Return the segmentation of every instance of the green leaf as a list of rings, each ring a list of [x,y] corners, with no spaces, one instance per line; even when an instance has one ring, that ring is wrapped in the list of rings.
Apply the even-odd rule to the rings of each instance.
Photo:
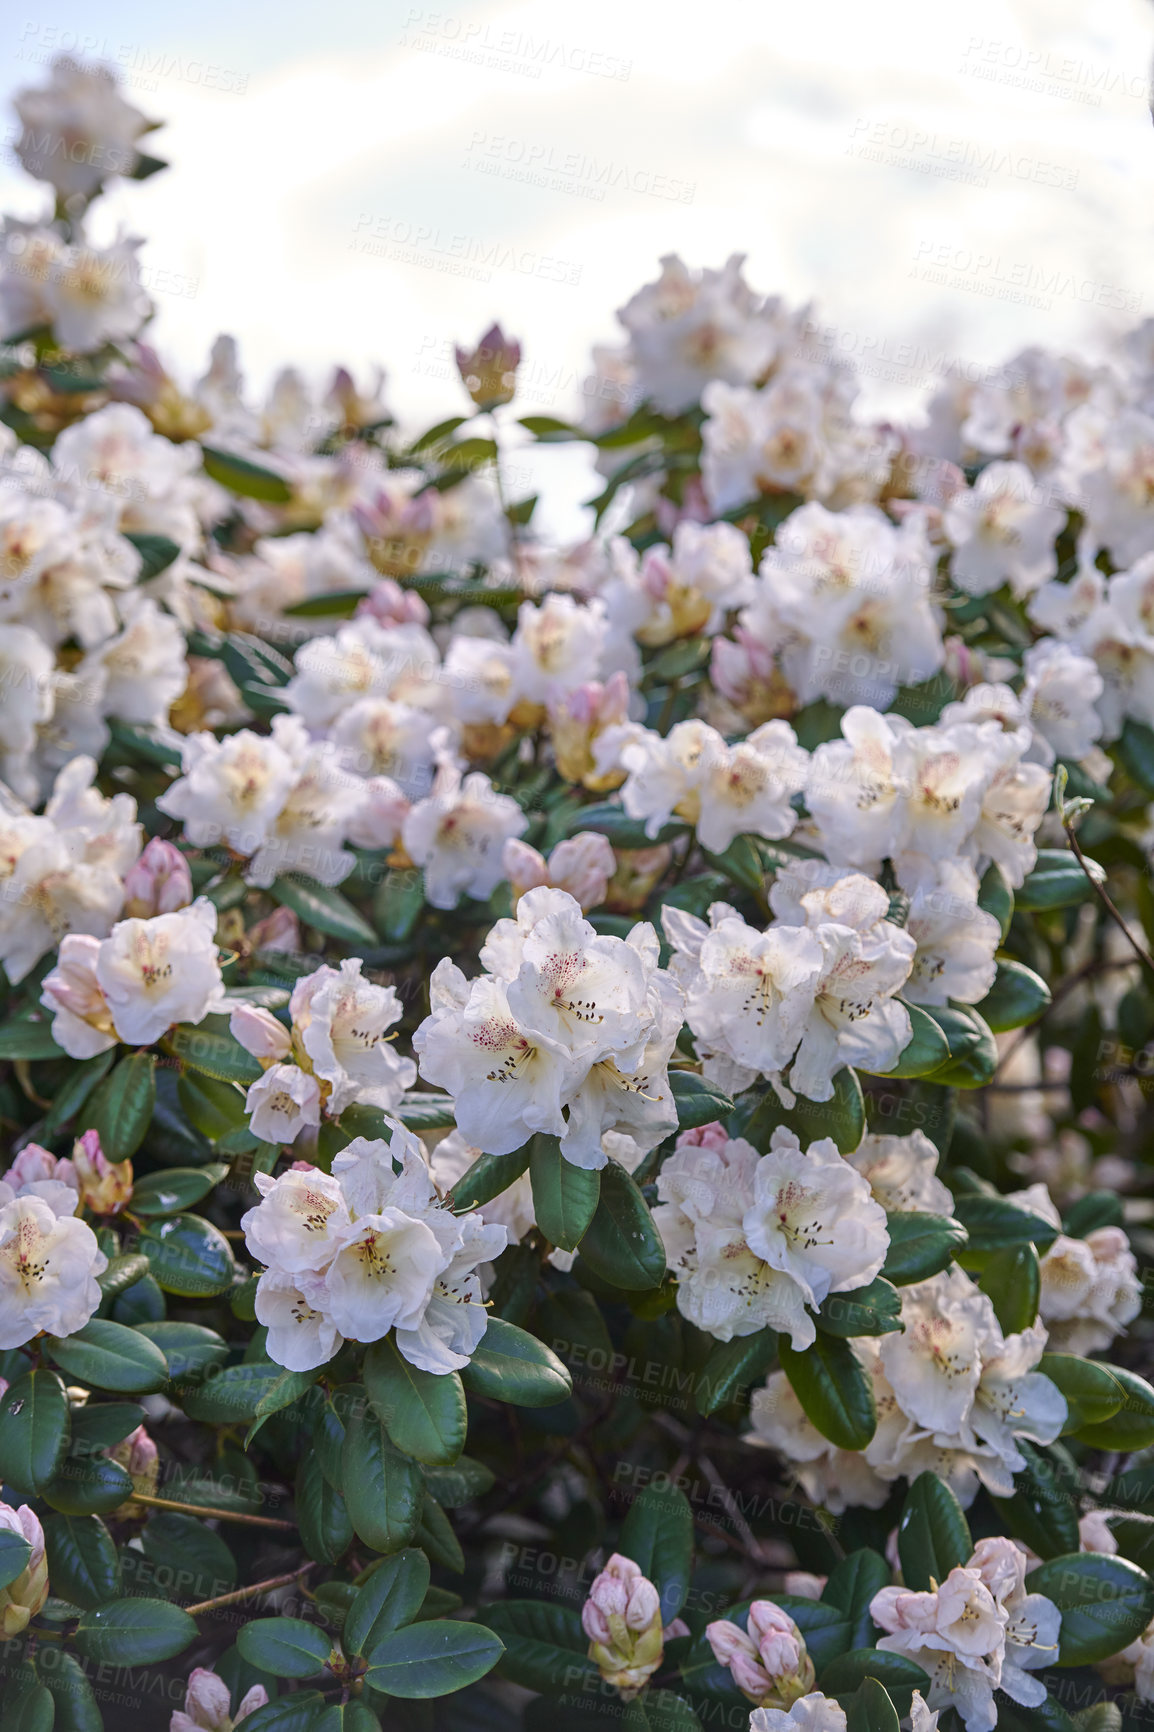
[[[464,1447],[467,1428],[467,1412],[464,1390],[458,1374],[435,1375],[410,1364],[398,1350],[391,1335],[372,1344],[365,1357],[363,1373],[367,1390],[394,1445],[418,1461],[433,1465],[449,1465],[458,1458]]]
[[[566,831],[570,835],[585,831],[593,831],[607,836],[614,848],[630,850],[643,850],[686,834],[691,827],[678,819],[662,825],[653,838],[646,833],[646,820],[631,819],[619,805],[609,802],[584,807],[576,810]]]
[[[902,1286],[922,1281],[946,1268],[966,1245],[966,1231],[958,1220],[929,1213],[896,1211],[887,1214],[887,1227],[890,1243],[882,1273],[893,1285]]]
[[[957,1195],[954,1206],[956,1218],[966,1230],[968,1238],[967,1250],[978,1253],[995,1252],[1007,1247],[1031,1244],[1045,1250],[1058,1237],[1058,1229],[1044,1218],[1002,1197],[977,1193]]]
[[[101,1293],[106,1298],[113,1298],[124,1292],[149,1276],[150,1266],[147,1257],[137,1253],[112,1257],[103,1273],[97,1278]]]
[[[504,1652],[501,1640],[483,1625],[447,1620],[434,1620],[414,1624],[389,1634],[370,1652],[366,1680],[373,1688],[403,1699],[428,1699],[447,1695],[474,1683],[491,1671]]]
[[[864,1548],[852,1552],[838,1563],[831,1573],[820,1598],[843,1613],[850,1627],[850,1649],[867,1648],[876,1638],[877,1631],[869,1612],[870,1605],[877,1592],[891,1582],[891,1571],[887,1560],[873,1549]]]
[[[1079,1548],[1078,1510],[1079,1492],[1076,1467],[1065,1451],[1041,1450],[1022,1437],[1015,1442],[1027,1465],[1014,1476],[1014,1494],[1010,1499],[992,1499],[1003,1519],[1004,1531],[1025,1544],[1042,1559],[1060,1556]]]
[[[374,930],[354,906],[336,889],[319,885],[314,881],[295,874],[276,879],[269,893],[275,901],[296,913],[305,924],[354,946],[376,946],[377,940]]]
[[[416,1544],[425,1551],[431,1561],[457,1574],[462,1574],[467,1566],[464,1553],[450,1520],[431,1492],[426,1490],[421,1519],[417,1529]]]
[[[211,1079],[202,1074],[183,1071],[179,1077],[177,1088],[179,1106],[188,1122],[199,1135],[211,1142],[216,1142],[233,1131],[248,1127],[244,1092],[236,1086]]]
[[[105,1157],[116,1164],[132,1157],[139,1148],[149,1128],[156,1102],[155,1055],[147,1052],[136,1052],[122,1059],[90,1097],[81,1116],[80,1129],[97,1129]]]
[[[950,1058],[950,1049],[947,1037],[935,1016],[920,1006],[903,1002],[910,1018],[912,1031],[911,1040],[903,1049],[895,1066],[884,1074],[896,1079],[925,1077],[935,1074]]]
[[[359,588],[327,591],[287,606],[281,610],[287,618],[348,618],[353,615],[359,602],[367,596],[369,591]]]
[[[225,1366],[198,1386],[190,1387],[183,1395],[182,1404],[188,1417],[202,1422],[216,1424],[235,1424],[255,1419],[260,1401],[279,1380],[282,1371],[279,1366],[267,1361],[254,1361]]]
[[[1053,1695],[1048,1693],[1040,1704],[1030,1707],[1021,1706],[999,1689],[994,1694],[994,1708],[999,1732],[1090,1732],[1081,1719],[1072,1717]],[[1101,1732],[1116,1732],[1112,1728],[1103,1728]],[[1110,1706],[1102,1702],[1101,1707]]]
[[[316,1732],[319,1718],[326,1708],[324,1697],[318,1691],[300,1691],[271,1700],[246,1717],[242,1723],[248,1732]]]
[[[602,1173],[576,1167],[562,1156],[558,1139],[551,1136],[537,1135],[532,1140],[529,1168],[537,1224],[552,1245],[569,1252],[576,1249],[595,1214],[600,1194]]]
[[[1144,1571],[1121,1557],[1086,1552],[1069,1554],[1043,1563],[1026,1577],[1026,1592],[1043,1594],[1057,1605],[1062,1614],[1057,1665],[1094,1665],[1113,1656],[1140,1636],[1154,1617],[1154,1584]]]
[[[83,1658],[98,1662],[110,1661],[120,1665],[150,1665],[175,1657],[198,1638],[196,1623],[187,1613],[165,1601],[139,1597],[115,1600],[83,1612],[73,1638],[75,1646]]]
[[[302,1544],[308,1556],[327,1564],[336,1564],[353,1541],[353,1530],[343,1495],[334,1489],[325,1478],[315,1453],[310,1451],[302,1459],[297,1470],[295,1506]]]
[[[30,1062],[62,1058],[66,1055],[53,1039],[50,1023],[19,1017],[10,1020],[0,1028],[0,1060],[21,1060]]]
[[[181,748],[165,739],[158,730],[148,725],[128,723],[110,716],[108,724],[112,744],[130,759],[142,760],[145,764],[159,765],[172,772],[179,773],[181,766]]]
[[[423,1552],[414,1548],[406,1548],[383,1560],[359,1589],[349,1608],[342,1631],[342,1645],[346,1652],[359,1655],[369,1650],[392,1631],[413,1621],[421,1607],[430,1584],[429,1563]]]
[[[695,1128],[724,1119],[733,1111],[733,1101],[718,1088],[696,1072],[673,1069],[668,1074],[680,1130]]]
[[[780,1126],[793,1131],[803,1149],[819,1139],[832,1138],[841,1153],[848,1153],[858,1148],[865,1131],[865,1108],[861,1085],[854,1068],[842,1066],[833,1076],[833,1094],[830,1101],[819,1103],[798,1095],[794,1109],[786,1109],[771,1086],[766,1090],[743,1128],[738,1128],[740,1120],[736,1119],[732,1134],[744,1136],[761,1153],[768,1151],[773,1131]]]
[[[484,1611],[485,1622],[500,1636],[505,1650],[500,1661],[501,1675],[526,1688],[552,1695],[572,1691],[574,1695],[596,1688],[601,1680],[596,1665],[588,1656],[588,1643],[577,1611],[550,1601],[508,1600],[495,1603]]]
[[[670,1622],[681,1612],[687,1598],[693,1565],[694,1541],[693,1515],[687,1498],[675,1485],[650,1483],[634,1501],[622,1525],[618,1549],[641,1567],[642,1572],[657,1588],[660,1598],[663,1625]]]
[[[1108,1225],[1122,1227],[1124,1218],[1121,1198],[1112,1191],[1096,1190],[1087,1193],[1073,1202],[1063,1218],[1063,1232],[1072,1237],[1081,1238],[1100,1227]]]
[[[55,1509],[69,1516],[82,1516],[112,1513],[131,1497],[133,1489],[131,1478],[123,1467],[103,1455],[67,1456],[56,1475],[43,1489],[42,1496]]]
[[[76,1454],[114,1447],[126,1438],[144,1422],[145,1416],[144,1408],[139,1404],[127,1402],[89,1402],[72,1412],[72,1448]]]
[[[55,1713],[55,1704],[52,1695],[44,1684],[34,1683],[29,1690],[21,1695],[17,1703],[10,1705],[5,1699],[4,1712],[5,1732],[53,1732]]]
[[[646,1291],[660,1286],[667,1272],[664,1247],[645,1200],[635,1182],[619,1163],[610,1159],[601,1173],[601,1189],[597,1209],[581,1241],[582,1257],[603,1281],[626,1291]]]
[[[450,1193],[453,1209],[458,1214],[477,1209],[502,1193],[529,1167],[530,1144],[526,1143],[522,1148],[504,1156],[482,1155],[454,1184]]]
[[[1045,1353],[1035,1369],[1048,1377],[1055,1383],[1067,1401],[1068,1417],[1064,1432],[1079,1431],[1085,1427],[1097,1425],[1113,1417],[1123,1405],[1125,1393],[1112,1368],[1077,1355],[1061,1353]]]
[[[171,1381],[176,1385],[188,1378],[195,1378],[208,1368],[223,1365],[229,1357],[228,1345],[218,1333],[200,1325],[174,1320],[162,1319],[136,1325],[136,1333],[153,1342],[165,1356]]]
[[[120,1564],[116,1546],[104,1522],[94,1515],[75,1517],[57,1513],[46,1516],[43,1523],[50,1580],[55,1594],[84,1609],[90,1609],[119,1596],[122,1591]]]
[[[317,1367],[303,1373],[284,1369],[262,1393],[254,1411],[254,1418],[258,1423],[251,1428],[244,1441],[247,1449],[262,1422],[273,1414],[284,1410],[305,1395],[323,1374],[324,1367]]]
[[[872,1386],[850,1343],[819,1332],[813,1346],[798,1352],[781,1339],[778,1349],[781,1364],[805,1413],[820,1433],[840,1448],[863,1450],[875,1433],[877,1418]]]
[[[236,1268],[228,1241],[218,1228],[201,1216],[183,1213],[163,1219],[149,1221],[140,1232],[139,1248],[149,1259],[152,1275],[164,1291],[187,1297],[210,1297],[227,1291],[233,1284]]]
[[[749,1390],[765,1376],[777,1354],[778,1338],[773,1330],[765,1329],[714,1347],[696,1383],[695,1404],[699,1413],[708,1416],[739,1399],[747,1398]]]
[[[926,1471],[918,1475],[909,1488],[898,1525],[898,1547],[904,1581],[907,1587],[919,1591],[929,1591],[932,1580],[941,1583],[953,1568],[967,1563],[973,1551],[969,1527],[956,1495],[936,1474]]]
[[[110,1070],[116,1057],[117,1049],[113,1048],[90,1059],[73,1064],[63,1084],[55,1092],[53,1103],[43,1121],[40,1132],[45,1144],[49,1145],[62,1128],[78,1113],[95,1088]]]
[[[543,1343],[527,1332],[497,1317],[490,1316],[484,1336],[461,1375],[463,1384],[471,1393],[523,1407],[550,1407],[567,1398],[572,1392],[571,1376],[561,1360]]]
[[[992,1032],[974,1007],[969,1006],[934,1006],[932,1015],[949,1042],[950,1060],[932,1075],[935,1082],[964,1089],[983,1087],[992,1079],[998,1063],[998,1050]]]
[[[367,1401],[352,1408],[348,1416],[342,1453],[342,1475],[347,1508],[356,1534],[373,1549],[388,1554],[410,1544],[420,1520],[425,1493],[424,1483],[417,1464],[397,1451],[387,1439],[380,1423]]]
[[[998,1033],[1025,1026],[1037,1020],[1051,1003],[1052,997],[1049,987],[1042,978],[1021,963],[1003,958],[998,964],[994,983],[986,997],[975,1008],[993,1032]]]
[[[847,1732],[899,1732],[899,1719],[897,1711],[884,1686],[875,1676],[867,1675],[858,1689],[844,1704],[847,1720]]]
[[[1119,1409],[1107,1419],[1081,1427],[1076,1434],[1076,1440],[1097,1449],[1129,1453],[1145,1449],[1154,1443],[1154,1388],[1135,1373],[1121,1366],[1111,1365],[1110,1374],[1123,1391],[1123,1401]]]
[[[1041,1278],[1039,1257],[1032,1243],[1007,1246],[991,1255],[979,1277],[979,1285],[990,1299],[1003,1333],[1009,1335],[1026,1329],[1035,1321],[1040,1300]]]
[[[49,1483],[66,1453],[70,1437],[69,1405],[62,1381],[53,1371],[37,1368],[14,1380],[0,1401],[0,1483],[7,1483],[28,1494],[36,1493]]]
[[[996,863],[992,863],[983,875],[979,888],[978,906],[998,919],[1000,926],[1000,942],[1005,943],[1014,911],[1015,900],[1013,890],[1001,867]]]
[[[915,1688],[928,1696],[930,1681],[928,1674],[905,1654],[863,1646],[838,1655],[823,1668],[820,1686],[823,1693],[842,1699],[856,1691],[868,1676],[884,1684],[892,1697],[904,1691],[907,1695]],[[903,1712],[908,1714],[908,1707],[903,1707]]]
[[[202,1200],[229,1171],[226,1163],[210,1163],[201,1168],[175,1167],[146,1175],[134,1184],[131,1208],[135,1215],[156,1216],[176,1213]],[[141,1258],[147,1266],[139,1273],[148,1274],[147,1259]]]
[[[13,1530],[0,1530],[0,1589],[5,1588],[25,1571],[31,1555],[31,1545]]]
[[[126,1394],[148,1393],[161,1389],[169,1377],[169,1368],[161,1349],[137,1330],[105,1319],[93,1318],[83,1329],[66,1338],[47,1337],[46,1346],[55,1363],[71,1377],[98,1388]]]
[[[289,1678],[311,1678],[325,1669],[332,1650],[332,1641],[317,1626],[297,1617],[273,1617],[247,1622],[237,1633],[237,1647],[242,1657],[251,1665],[276,1677]]]
[[[136,1587],[157,1588],[166,1598],[176,1601],[198,1602],[226,1593],[236,1586],[237,1562],[221,1533],[211,1530],[202,1519],[180,1512],[161,1510],[152,1513],[140,1536],[145,1562],[136,1564]],[[135,1552],[126,1549],[121,1559],[126,1571]]]
[[[1148,1573],[1154,1563],[1154,1515],[1136,1514],[1114,1514],[1109,1519],[1109,1525],[1122,1555]]]
[[[214,1019],[208,1019],[200,1025],[181,1024],[171,1029],[164,1041],[166,1049],[186,1066],[217,1081],[247,1086],[259,1079],[263,1072],[259,1062],[229,1033],[211,1024]]]
[[[897,1290],[888,1280],[880,1276],[866,1287],[842,1293],[830,1293],[816,1314],[817,1327],[827,1334],[848,1339],[861,1336],[876,1336],[897,1331],[903,1328],[900,1319],[901,1297]]]
[[[495,1483],[495,1476],[492,1470],[482,1463],[467,1456],[462,1456],[450,1467],[430,1467],[423,1469],[426,1483],[440,1504],[447,1508],[457,1508],[488,1492]]]
[[[283,476],[245,458],[202,444],[201,448],[204,471],[217,483],[238,496],[256,499],[273,504],[288,504],[292,497],[291,487]]]
[[[180,555],[181,549],[178,543],[163,535],[126,533],[125,537],[136,549],[141,556],[142,563],[137,582],[147,582],[167,569]]]
[[[1100,884],[1105,882],[1106,873],[1096,861],[1087,860],[1090,878],[1082,869],[1072,852],[1065,849],[1038,849],[1036,866],[1015,893],[1016,909],[1025,912],[1043,912],[1084,902],[1093,895],[1091,879]]]
[[[62,1650],[56,1644],[46,1644],[37,1657],[39,1676],[54,1699],[55,1707],[54,1732],[103,1732],[103,1721],[92,1687],[75,1656]]]

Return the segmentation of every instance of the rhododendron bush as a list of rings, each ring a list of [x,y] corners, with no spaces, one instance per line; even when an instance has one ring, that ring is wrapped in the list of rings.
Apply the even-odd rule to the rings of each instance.
[[[1031,347],[988,383],[945,382],[907,426],[871,422],[847,368],[805,358],[806,313],[751,289],[738,259],[695,273],[673,256],[628,302],[572,422],[522,412],[519,346],[495,326],[459,359],[462,412],[426,431],[397,424],[382,392],[339,371],[321,395],[290,369],[258,401],[226,336],[195,383],[158,357],[135,238],[99,243],[88,209],[110,180],[156,173],[151,123],[102,71],[61,61],[18,100],[20,161],[45,184],[44,216],[3,230],[0,480],[0,1122],[0,1718],[22,1732],[174,1727],[179,1732],[480,1732],[495,1728],[790,1732],[1114,1732],[1147,1724],[1154,1688],[1154,1394],[1143,1266],[1151,1259],[1154,1022],[1154,321],[1095,363]],[[581,441],[604,478],[588,540],[560,548],[534,533],[535,499],[510,497],[509,451]]]

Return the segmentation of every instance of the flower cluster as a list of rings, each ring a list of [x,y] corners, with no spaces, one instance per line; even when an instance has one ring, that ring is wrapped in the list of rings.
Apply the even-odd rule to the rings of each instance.
[[[453,1094],[458,1128],[469,1143],[495,1156],[512,1152],[536,1134],[559,1136],[562,1155],[578,1167],[601,1168],[607,1159],[601,1140],[606,1132],[625,1132],[642,1151],[653,1148],[677,1125],[667,1068],[682,1022],[682,996],[673,979],[658,966],[658,938],[647,922],[634,926],[626,939],[598,935],[568,892],[541,887],[521,896],[515,918],[496,923],[479,954],[486,972],[471,983],[447,957],[438,962],[430,981],[432,1012],[413,1035],[422,1076]]]
[[[884,1210],[871,1198],[866,1180],[841,1156],[831,1138],[814,1142],[803,1150],[795,1134],[781,1127],[773,1132],[768,1151],[762,1156],[744,1139],[729,1139],[719,1125],[703,1133],[686,1133],[663,1166],[658,1181],[659,1204],[653,1217],[662,1235],[670,1268],[678,1276],[678,1309],[696,1325],[723,1342],[769,1327],[788,1333],[796,1350],[813,1345],[816,1329],[811,1313],[831,1294],[867,1286],[881,1270],[889,1246]]]
[[[934,1592],[913,1592],[897,1587],[883,1588],[872,1600],[869,1614],[884,1631],[878,1648],[907,1655],[929,1674],[931,1685],[927,1700],[930,1709],[957,1708],[968,1732],[992,1732],[997,1723],[993,1690],[999,1689],[1017,1703],[1035,1708],[1047,1700],[1045,1684],[1031,1673],[1054,1662],[1062,1617],[1056,1605],[1043,1594],[1025,1592],[1026,1550],[1009,1538],[981,1539],[967,1565],[954,1567]]]
[[[329,1361],[343,1338],[372,1343],[392,1332],[398,1350],[413,1366],[441,1375],[465,1365],[484,1335],[488,1320],[475,1268],[505,1247],[506,1230],[471,1213],[455,1216],[437,1195],[420,1142],[393,1119],[389,1141],[354,1138],[334,1157],[331,1174],[300,1162],[277,1178],[256,1175],[261,1201],[242,1218],[248,1251],[264,1266],[255,1299],[257,1317],[268,1329],[268,1350],[280,1365],[303,1372]]]

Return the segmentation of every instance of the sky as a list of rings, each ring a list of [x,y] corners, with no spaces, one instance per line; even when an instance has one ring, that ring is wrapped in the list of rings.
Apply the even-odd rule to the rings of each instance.
[[[1154,134],[1148,98],[1154,22],[1152,0],[974,0],[962,9],[909,0],[714,0],[706,7],[449,0],[452,10],[409,0],[278,0],[277,6],[221,0],[18,0],[0,26],[4,92],[38,81],[56,51],[80,52],[120,66],[128,96],[163,125],[149,145],[172,169],[103,199],[92,226],[102,240],[120,226],[148,238],[144,270],[158,307],[152,338],[179,377],[196,377],[219,330],[233,333],[254,390],[290,360],[318,381],[340,360],[359,372],[384,367],[390,407],[415,427],[462,409],[451,351],[497,318],[523,341],[522,412],[576,413],[592,343],[620,340],[614,313],[672,251],[698,267],[743,252],[754,288],[813,305],[813,345],[858,364],[866,406],[901,413],[950,371],[978,378],[1030,342],[1096,351],[1154,310]],[[0,206],[26,217],[42,211],[42,192],[14,162],[10,111],[0,150]]]

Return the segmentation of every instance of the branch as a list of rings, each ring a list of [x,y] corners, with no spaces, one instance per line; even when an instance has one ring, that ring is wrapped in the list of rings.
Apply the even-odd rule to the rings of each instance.
[[[194,1617],[217,1609],[241,1603],[247,1599],[299,1581],[315,1567],[315,1563],[310,1561],[295,1571],[262,1581],[185,1608],[189,1615]]]
[[[1139,961],[1154,975],[1154,960],[1146,949],[1135,939],[1122,915],[1104,887],[1095,877],[1075,835],[1073,825],[1073,815],[1069,816],[1064,812],[1062,816],[1063,826],[1071,849],[1098,899],[1126,938]]]
[[[175,1500],[134,1492],[131,1501],[147,1506],[187,1513],[205,1518],[213,1518],[272,1529],[294,1532],[298,1531],[295,1523],[283,1519],[260,1516],[238,1511]]]

